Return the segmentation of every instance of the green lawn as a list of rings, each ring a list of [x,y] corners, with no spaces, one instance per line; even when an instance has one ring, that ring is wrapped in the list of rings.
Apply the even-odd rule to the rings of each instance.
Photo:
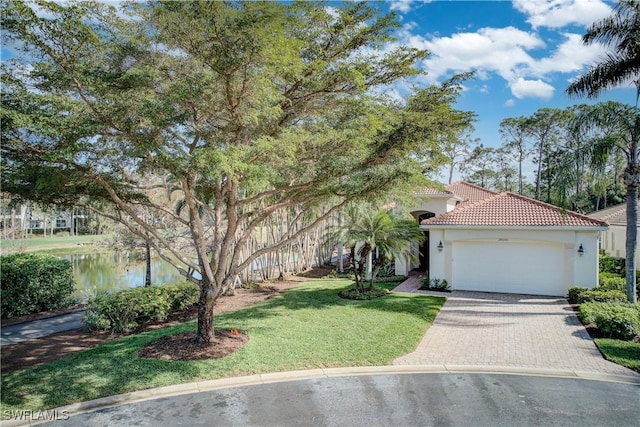
[[[86,252],[84,245],[90,245],[103,242],[110,237],[107,235],[85,235],[81,236],[59,236],[49,237],[35,236],[26,239],[2,240],[1,247],[2,254],[18,251],[46,251],[57,250],[72,251],[77,250]]]
[[[141,359],[135,356],[140,348],[161,336],[195,329],[195,321],[169,328],[122,338],[41,366],[11,373],[2,377],[2,410],[22,409],[39,410],[126,392],[192,381],[260,373],[327,367],[386,365],[395,358],[414,350],[444,302],[446,298],[404,293],[395,293],[370,301],[352,301],[339,299],[337,292],[352,282],[342,279],[309,280],[279,296],[252,307],[216,316],[216,327],[221,328],[236,328],[248,334],[249,340],[245,346],[229,357],[216,360],[184,362]],[[389,289],[397,284],[387,284]]]
[[[640,343],[613,339],[601,338],[596,338],[594,341],[607,360],[640,372]]]

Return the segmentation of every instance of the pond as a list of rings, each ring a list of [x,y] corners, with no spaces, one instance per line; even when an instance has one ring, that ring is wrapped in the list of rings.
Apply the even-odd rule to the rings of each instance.
[[[121,254],[113,252],[98,252],[89,254],[57,254],[58,257],[69,260],[72,264],[74,277],[76,284],[76,291],[77,297],[84,301],[88,298],[100,292],[121,290],[129,288],[144,286],[145,270],[145,261],[133,260]],[[151,270],[151,285],[158,285],[178,281],[182,278],[175,267],[160,259],[152,259]]]

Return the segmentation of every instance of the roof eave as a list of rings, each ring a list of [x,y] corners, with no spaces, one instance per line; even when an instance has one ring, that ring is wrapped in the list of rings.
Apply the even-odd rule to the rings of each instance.
[[[461,224],[457,225],[426,224],[422,224],[419,226],[423,229],[473,229],[510,230],[534,230],[538,231],[543,230],[570,231],[605,231],[610,227],[606,226],[580,226],[576,225],[572,226],[534,225],[465,225]]]

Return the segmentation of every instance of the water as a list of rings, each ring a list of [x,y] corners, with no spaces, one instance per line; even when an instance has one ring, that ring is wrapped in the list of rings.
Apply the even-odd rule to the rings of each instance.
[[[76,284],[76,294],[80,299],[84,300],[100,292],[110,291],[110,292],[137,287],[144,286],[145,273],[146,267],[144,261],[132,260],[122,255],[112,252],[99,252],[101,253],[57,255],[61,258],[69,260],[72,264],[74,277]],[[152,259],[151,268],[151,285],[157,285],[178,281],[182,279],[176,268],[158,258]]]

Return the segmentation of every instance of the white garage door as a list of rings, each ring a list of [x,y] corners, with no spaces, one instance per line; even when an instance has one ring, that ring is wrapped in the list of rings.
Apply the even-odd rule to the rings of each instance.
[[[452,288],[459,290],[465,290],[542,295],[565,296],[568,288],[571,284],[565,283],[565,251],[561,245],[535,242],[528,243],[504,242],[453,242],[453,263],[452,267],[453,279]]]

